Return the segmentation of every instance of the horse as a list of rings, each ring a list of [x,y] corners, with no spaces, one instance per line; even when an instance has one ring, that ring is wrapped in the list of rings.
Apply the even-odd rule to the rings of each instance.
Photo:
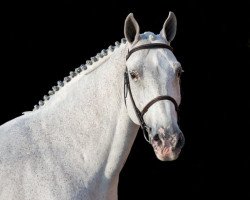
[[[0,200],[118,200],[117,190],[120,173],[129,154],[138,131],[141,126],[146,140],[150,143],[158,159],[164,161],[171,161],[177,159],[184,144],[184,136],[178,125],[178,108],[181,100],[180,87],[180,77],[183,70],[173,53],[170,43],[175,38],[177,22],[174,12],[170,12],[159,34],[148,32],[141,34],[139,25],[131,12],[126,18],[124,25],[124,32],[125,38],[99,53],[74,70],[48,92],[33,110],[25,112],[20,116],[7,122],[0,126]]]

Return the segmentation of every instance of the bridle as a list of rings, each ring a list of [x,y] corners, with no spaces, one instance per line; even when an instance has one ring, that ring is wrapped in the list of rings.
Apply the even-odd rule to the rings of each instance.
[[[126,101],[128,91],[132,102],[132,104],[134,109],[137,117],[140,123],[140,126],[143,131],[143,133],[144,137],[147,142],[151,143],[150,139],[150,135],[151,127],[147,126],[143,118],[144,115],[152,105],[159,101],[166,100],[171,101],[174,105],[178,116],[178,109],[179,111],[178,105],[176,101],[173,97],[166,95],[159,96],[153,99],[149,102],[146,105],[142,110],[142,111],[139,110],[135,103],[130,86],[129,75],[127,65],[124,74],[124,101],[127,108]],[[146,49],[165,48],[170,50],[173,51],[172,47],[166,44],[160,43],[152,43],[150,44],[146,44],[136,47],[129,51],[126,57],[126,60],[128,60],[132,53],[133,53],[139,50]],[[146,136],[146,133],[148,133],[148,136]]]

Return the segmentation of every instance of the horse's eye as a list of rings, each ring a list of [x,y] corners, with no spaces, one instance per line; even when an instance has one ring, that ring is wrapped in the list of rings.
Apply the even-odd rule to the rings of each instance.
[[[139,77],[139,76],[138,72],[137,72],[133,70],[133,71],[130,72],[130,75],[133,80],[137,81]]]
[[[184,71],[183,72],[182,68],[178,68],[176,71],[176,75],[179,79],[180,78],[182,74]]]

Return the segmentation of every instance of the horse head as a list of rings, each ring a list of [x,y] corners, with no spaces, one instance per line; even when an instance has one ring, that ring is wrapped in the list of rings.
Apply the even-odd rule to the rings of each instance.
[[[134,123],[140,125],[143,130],[144,134],[149,134],[146,138],[151,144],[158,159],[163,161],[170,160],[175,160],[178,156],[184,144],[184,136],[178,125],[178,108],[181,101],[180,86],[180,77],[183,70],[180,64],[173,53],[170,43],[174,39],[176,32],[177,21],[174,13],[170,12],[168,17],[165,22],[162,29],[158,35],[151,32],[145,32],[144,34],[140,34],[139,26],[133,15],[134,14],[129,14],[125,20],[124,33],[129,45],[129,50],[126,61],[125,82],[125,90],[124,94],[129,116]]]

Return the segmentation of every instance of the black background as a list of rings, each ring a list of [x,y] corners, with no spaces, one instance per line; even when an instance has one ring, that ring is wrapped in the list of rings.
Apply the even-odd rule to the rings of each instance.
[[[248,30],[249,24],[249,4],[236,1],[227,3],[196,1],[131,1],[78,1],[63,0],[59,2],[37,1],[16,3],[12,1],[2,6],[3,14],[1,26],[1,45],[0,85],[1,93],[0,110],[1,114],[0,119],[1,124],[20,115],[23,111],[30,110],[55,83],[86,60],[123,37],[123,27],[126,16],[132,11],[141,28],[141,32],[148,31],[159,33],[169,11],[174,11],[178,21],[177,35],[172,45],[175,50],[176,57],[181,62],[185,72],[182,78],[182,97],[180,126],[186,138],[186,144],[181,155],[177,161],[171,162],[162,162],[157,160],[150,146],[144,140],[140,131],[120,177],[119,188],[119,199],[176,199],[185,198],[189,199],[222,198],[233,197],[237,199],[250,199],[250,178],[249,107],[249,77],[248,73],[250,65],[249,57],[250,39]]]

